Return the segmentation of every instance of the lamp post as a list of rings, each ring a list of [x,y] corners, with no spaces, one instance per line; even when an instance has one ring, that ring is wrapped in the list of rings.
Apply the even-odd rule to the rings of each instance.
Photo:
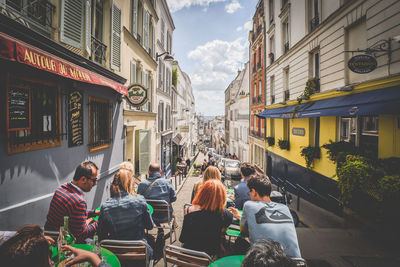
[[[164,52],[160,54],[156,53],[156,60],[157,62],[158,58],[164,55],[165,55],[163,59],[165,60],[163,61],[172,61],[175,59],[168,53],[170,52]]]

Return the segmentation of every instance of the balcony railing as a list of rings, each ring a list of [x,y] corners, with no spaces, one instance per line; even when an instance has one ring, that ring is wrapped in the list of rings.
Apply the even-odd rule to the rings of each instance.
[[[282,0],[282,5],[281,10],[285,8],[283,7],[287,6],[285,5],[288,4],[289,0]]]
[[[257,103],[261,103],[262,101],[262,97],[263,96],[259,95],[257,97]]]
[[[312,32],[319,24],[319,16],[317,13],[313,19],[311,19],[310,24],[310,32]]]
[[[289,42],[286,42],[284,45],[284,53],[287,53],[289,50]]]
[[[273,95],[271,95],[271,104],[275,103],[275,96]]]
[[[22,17],[26,19],[44,30],[48,31],[48,28],[52,27],[53,14],[54,14],[56,7],[49,1],[44,0],[40,1],[30,1],[27,3],[24,1],[5,1],[7,5],[7,8],[12,8],[10,10],[20,13]]]
[[[268,56],[270,60],[270,64],[272,64],[274,61],[274,53],[270,52],[268,55]]]
[[[91,38],[91,46],[92,56],[92,60],[102,65],[105,60],[105,58],[107,46],[103,43],[93,36]]]

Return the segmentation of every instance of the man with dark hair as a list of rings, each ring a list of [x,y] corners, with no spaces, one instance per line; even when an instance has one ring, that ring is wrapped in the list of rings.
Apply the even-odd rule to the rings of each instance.
[[[250,200],[249,188],[247,186],[247,181],[250,175],[254,174],[256,171],[254,167],[249,163],[246,162],[241,164],[241,168],[240,169],[242,178],[241,183],[240,183],[234,187],[234,193],[235,197],[234,204],[235,202],[235,207],[242,211],[243,207],[243,206],[246,201]]]
[[[170,219],[173,215],[173,211],[171,203],[176,201],[177,197],[176,193],[170,181],[164,178],[161,174],[160,164],[155,163],[151,163],[148,170],[149,177],[145,180],[140,183],[138,187],[137,193],[143,195],[146,199],[159,200],[165,200],[169,203],[170,209]],[[158,227],[162,223],[168,221],[168,214],[154,214],[153,217],[154,222]],[[159,228],[160,234],[162,229]]]
[[[77,240],[77,242],[83,243],[86,238],[93,236],[97,228],[97,222],[88,217],[96,216],[101,212],[97,211],[88,211],[86,201],[84,197],[84,192],[89,192],[97,184],[98,168],[94,162],[90,161],[85,161],[77,166],[73,179],[73,181],[64,184],[57,188],[51,201],[45,225],[45,229],[48,230],[58,231],[64,223],[63,216],[69,216],[69,227],[71,232]]]
[[[268,177],[263,174],[257,172],[249,178],[247,182],[251,199],[244,204],[242,216],[236,208],[228,208],[233,213],[234,217],[241,220],[241,231],[244,233],[249,232],[250,243],[253,244],[261,239],[271,239],[280,243],[283,247],[287,255],[294,258],[301,258],[296,232],[292,216],[288,207],[283,204],[270,201],[271,183]]]
[[[271,240],[261,239],[252,245],[250,249],[247,253],[242,263],[241,267],[295,267],[296,265],[294,261],[289,257],[284,252],[281,245],[277,242]]]

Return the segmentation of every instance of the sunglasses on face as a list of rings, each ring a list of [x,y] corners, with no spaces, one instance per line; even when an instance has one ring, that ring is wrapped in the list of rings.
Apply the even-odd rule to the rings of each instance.
[[[86,177],[87,179],[93,181],[91,182],[97,183],[98,181],[98,179],[96,178]]]

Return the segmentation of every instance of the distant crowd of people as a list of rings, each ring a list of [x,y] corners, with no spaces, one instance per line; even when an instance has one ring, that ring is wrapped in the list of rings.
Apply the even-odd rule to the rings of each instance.
[[[234,189],[234,205],[227,208],[227,190],[221,179],[221,174],[211,156],[208,161],[204,159],[202,179],[195,183],[192,191],[191,202],[184,210],[184,218],[179,239],[185,248],[206,252],[214,259],[234,254],[247,254],[242,266],[294,266],[294,261],[290,258],[300,258],[301,256],[292,216],[287,206],[283,204],[272,202],[270,198],[271,190],[271,183],[267,176],[254,166],[248,163],[241,163],[242,180]],[[148,246],[150,257],[160,258],[160,245],[166,240],[161,225],[175,216],[171,203],[177,201],[177,195],[170,181],[163,176],[159,164],[151,163],[148,170],[148,177],[141,182],[133,177],[133,166],[129,161],[121,164],[119,171],[115,174],[110,186],[110,199],[103,203],[100,210],[88,210],[84,194],[90,191],[98,182],[98,168],[94,162],[86,161],[77,166],[72,181],[64,184],[57,188],[51,201],[44,229],[58,231],[63,224],[64,215],[70,217],[69,229],[78,243],[89,243],[96,232],[100,240],[108,239],[125,240],[144,240]],[[20,230],[0,247],[0,257],[7,262],[5,266],[49,266],[49,247],[54,241],[44,235],[42,229],[36,225],[29,225]],[[72,252],[76,256],[67,262],[67,266],[78,262],[89,261],[94,266],[108,266],[95,254],[67,246],[63,248]],[[165,200],[169,206],[170,214],[150,213],[146,200]],[[232,245],[225,242],[225,232],[235,219],[239,220],[241,234]],[[145,231],[153,229],[154,226],[158,226],[157,240]],[[274,261],[283,263],[280,265],[271,265]],[[249,236],[249,242],[245,240],[245,235]],[[94,221],[93,216],[100,216]],[[190,165],[190,161],[185,164]]]

